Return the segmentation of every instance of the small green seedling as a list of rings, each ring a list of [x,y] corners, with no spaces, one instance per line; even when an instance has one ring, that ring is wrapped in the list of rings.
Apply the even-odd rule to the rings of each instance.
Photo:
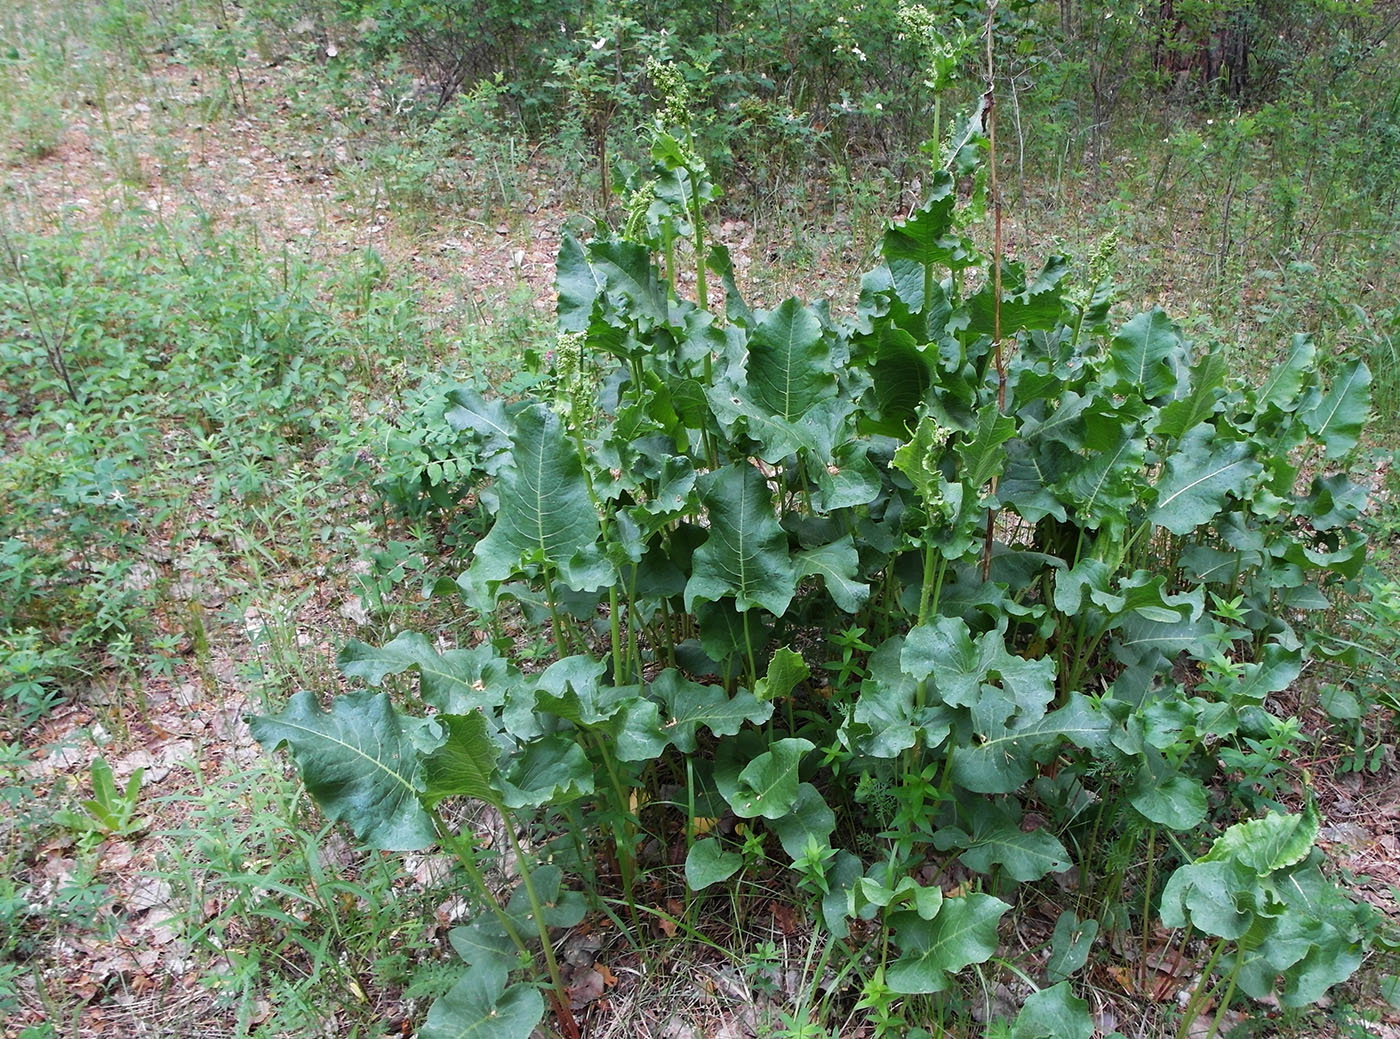
[[[137,818],[136,813],[145,769],[138,768],[128,778],[124,789],[118,789],[111,766],[100,756],[93,763],[91,770],[94,797],[81,803],[83,812],[64,810],[57,812],[54,817],[59,824],[79,835],[80,844],[93,846],[110,837],[125,838],[137,835],[146,828],[147,822],[144,818]]]

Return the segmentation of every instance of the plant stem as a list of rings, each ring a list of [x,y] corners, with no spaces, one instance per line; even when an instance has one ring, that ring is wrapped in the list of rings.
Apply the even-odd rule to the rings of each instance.
[[[571,1039],[577,1039],[579,1032],[578,1024],[569,1007],[568,995],[553,950],[543,912],[544,908],[535,889],[524,851],[516,837],[514,821],[509,813],[503,811],[505,829],[513,848],[527,898],[531,906],[531,912],[542,947],[542,951],[550,977],[553,989],[552,997],[560,1026]]]
[[[475,847],[472,838],[456,834],[447,824],[437,809],[431,809],[430,815],[441,842],[448,847],[463,866],[484,904],[498,920],[509,938],[521,953],[533,959],[528,947],[516,928],[512,919],[501,906],[487,884],[475,856]],[[511,826],[507,816],[507,829]]]

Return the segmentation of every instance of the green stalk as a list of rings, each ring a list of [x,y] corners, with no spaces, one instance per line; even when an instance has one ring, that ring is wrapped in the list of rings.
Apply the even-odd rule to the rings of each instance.
[[[708,310],[708,303],[706,264],[704,237],[704,223],[698,194],[694,191],[695,177],[691,174],[692,219],[694,230],[694,247],[696,255],[697,303],[701,310]]]
[[[1233,997],[1239,972],[1242,965],[1242,956],[1237,956],[1237,961],[1229,975],[1225,993],[1219,1002],[1219,1006],[1208,1033],[1205,1039],[1215,1039],[1221,1023]]]
[[[577,1035],[577,1024],[569,1008],[568,996],[552,946],[543,913],[544,908],[533,885],[532,875],[523,850],[515,834],[514,820],[508,811],[502,811],[506,831],[516,856],[517,864],[528,899],[553,989],[552,997],[561,1026],[572,1034]]]
[[[624,684],[623,675],[624,664],[619,619],[619,599],[616,585],[609,586],[609,629],[613,660],[613,680],[615,684]]]
[[[629,678],[635,669],[636,679],[640,684],[643,680],[641,653],[638,641],[637,625],[633,605],[636,601],[636,586],[639,567],[633,564],[631,577],[628,583],[627,598],[627,671]]]
[[[756,661],[749,627],[746,614],[742,619],[744,632],[746,656],[748,666],[749,688],[753,689],[758,679],[756,665]]]
[[[1223,951],[1226,941],[1223,937],[1216,944],[1200,976],[1201,980],[1196,990],[1194,990],[1183,1011],[1182,1019],[1177,1032],[1176,1039],[1186,1039],[1195,1020],[1199,1015],[1202,1007],[1212,991],[1209,981],[1211,974]],[[1189,927],[1182,939],[1184,945],[1190,931]]]
[[[925,546],[924,550],[925,562],[917,624],[922,625],[928,620],[930,608],[937,609],[939,599],[941,595],[941,586],[946,569],[946,560],[930,546]],[[938,570],[935,575],[935,562]]]
[[[542,571],[547,603],[551,618],[551,622],[556,649],[560,658],[569,655],[565,637],[564,628],[555,600],[553,586],[547,565]]]
[[[634,892],[636,875],[635,836],[630,799],[617,771],[612,751],[604,739],[589,730],[580,730],[592,744],[598,757],[603,761],[612,788],[616,816],[613,827],[624,894],[634,925],[638,923],[636,913]]]
[[[1145,981],[1148,961],[1148,951],[1151,928],[1151,902],[1153,887],[1155,860],[1155,843],[1157,832],[1157,825],[1149,826],[1146,856],[1146,874],[1144,886],[1142,917],[1141,963]]]
[[[471,838],[456,834],[446,823],[437,809],[430,809],[430,815],[439,839],[454,855],[463,866],[483,903],[495,916],[512,942],[521,953],[533,960],[534,958],[525,942],[516,929],[514,922],[501,906],[487,884],[475,856],[475,849]],[[503,811],[498,805],[497,811]],[[507,817],[508,829],[510,821]]]

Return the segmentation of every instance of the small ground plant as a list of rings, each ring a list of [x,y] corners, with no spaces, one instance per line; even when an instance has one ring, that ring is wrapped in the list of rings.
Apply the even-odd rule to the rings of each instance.
[[[1301,729],[1269,705],[1298,678],[1314,647],[1302,621],[1363,566],[1362,491],[1343,471],[1367,416],[1370,373],[1358,360],[1322,385],[1313,341],[1300,334],[1258,386],[1232,379],[1220,348],[1192,345],[1160,308],[1116,322],[1104,263],[1075,274],[1067,258],[995,267],[970,238],[955,176],[939,170],[924,206],[886,231],[851,318],[794,298],[768,311],[747,307],[725,250],[704,237],[705,168],[682,138],[660,133],[629,233],[563,242],[558,261],[560,375],[546,399],[491,400],[459,385],[440,416],[471,448],[474,502],[487,529],[455,586],[482,633],[452,649],[409,631],[378,647],[353,641],[340,656],[343,673],[375,687],[414,671],[417,691],[405,697],[372,688],[339,696],[327,712],[306,692],[252,726],[265,747],[289,746],[318,802],[377,848],[452,850],[482,901],[481,914],[451,936],[468,969],[430,1013],[421,1034],[526,1037],[545,1013],[534,979],[546,974],[560,1033],[578,1034],[551,947],[551,929],[575,925],[591,910],[637,925],[641,875],[678,865],[690,892],[730,883],[769,859],[790,864],[793,895],[862,982],[854,1010],[827,996],[812,1020],[865,1009],[876,1035],[905,1035],[910,1022],[967,1020],[973,998],[963,971],[998,956],[1002,918],[1061,874],[1060,919],[1048,951],[997,960],[1027,994],[1010,1034],[1088,1037],[1093,1025],[1074,987],[1095,933],[1139,935],[1144,951],[1160,918],[1180,958],[1202,958],[1188,1019],[1241,994],[1307,1007],[1360,965],[1369,917],[1326,878],[1314,847],[1318,818],[1306,777],[1290,769]],[[465,798],[501,816],[510,849],[495,852],[518,884],[503,904],[485,881],[489,855],[449,807]],[[540,636],[555,647],[547,668],[528,673],[516,649]],[[685,256],[696,258],[694,302],[676,291]],[[710,307],[710,281],[723,285],[723,310]]]

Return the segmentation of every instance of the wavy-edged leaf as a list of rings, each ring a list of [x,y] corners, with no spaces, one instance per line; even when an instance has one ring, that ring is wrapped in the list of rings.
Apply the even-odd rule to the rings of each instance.
[[[665,705],[667,717],[662,720],[662,730],[682,753],[693,753],[696,749],[696,732],[702,725],[717,736],[731,736],[737,734],[745,722],[760,724],[767,721],[774,709],[772,702],[760,702],[749,691],[741,690],[731,699],[721,686],[699,684],[684,678],[676,669],[667,669],[649,686],[649,692]]]
[[[562,735],[548,735],[527,744],[520,756],[511,762],[497,781],[503,803],[510,808],[539,807],[545,804],[562,805],[592,792],[594,788],[593,769],[583,749],[575,740]]]
[[[449,405],[443,412],[444,420],[454,429],[460,431],[469,430],[477,434],[480,439],[483,454],[494,454],[508,449],[514,423],[507,413],[504,402],[495,399],[486,400],[475,390],[468,387],[456,387],[447,394]]]
[[[686,609],[693,609],[696,602],[714,601],[731,595],[739,612],[760,606],[781,617],[796,591],[797,571],[788,553],[788,539],[774,515],[771,493],[762,476],[751,466],[739,463],[715,471],[700,479],[701,492],[710,520],[709,538],[694,552],[692,573],[685,590]]]
[[[750,335],[747,365],[749,394],[751,399],[785,422],[796,422],[819,402],[836,393],[836,377],[830,361],[830,346],[817,315],[794,298],[789,298],[776,309],[765,314]]]
[[[268,750],[287,744],[309,791],[331,821],[346,821],[357,837],[378,848],[399,851],[418,850],[432,845],[437,840],[432,820],[420,802],[421,780],[419,753],[427,742],[427,720],[405,717],[393,707],[387,694],[365,690],[337,697],[328,713],[321,711],[313,694],[305,691],[295,694],[280,714],[250,717],[251,734]]]
[[[797,800],[799,791],[798,766],[802,757],[815,747],[809,740],[791,737],[774,742],[769,750],[757,756],[741,768],[736,760],[716,761],[715,782],[719,791],[736,815],[743,819],[761,816],[767,819],[779,818],[791,811]]]
[[[510,462],[503,468],[497,486],[499,505],[494,526],[475,549],[476,566],[484,580],[504,580],[526,560],[549,562],[563,570],[583,550],[594,546],[601,530],[576,447],[566,436],[558,416],[542,403],[524,408],[517,416]]]
[[[1184,436],[1178,449],[1167,460],[1164,474],[1156,485],[1157,499],[1147,515],[1152,522],[1178,535],[1184,535],[1207,523],[1223,509],[1228,494],[1241,492],[1249,480],[1261,471],[1261,465],[1253,459],[1251,445],[1244,441],[1218,441],[1211,427],[1198,425]]]
[[[420,695],[425,702],[444,713],[465,714],[479,708],[491,709],[502,705],[520,682],[521,674],[489,645],[484,644],[468,650],[456,649],[439,652],[423,634],[412,631],[404,631],[379,648],[352,638],[336,658],[341,671],[348,677],[361,679],[373,686],[379,686],[385,677],[417,668],[420,675]]]
[[[897,913],[891,920],[895,941],[903,953],[888,969],[887,982],[894,991],[903,994],[929,994],[943,991],[949,984],[948,976],[971,964],[984,962],[994,954],[997,947],[997,930],[1000,919],[1012,907],[988,894],[972,893],[954,898],[945,898],[937,915],[930,921],[913,912]]]
[[[786,645],[775,650],[770,660],[766,675],[755,683],[754,696],[761,701],[770,701],[784,699],[802,682],[810,676],[810,669],[801,655]]]
[[[500,749],[489,732],[484,718],[478,711],[465,715],[439,715],[436,720],[446,731],[446,741],[423,759],[423,800],[430,806],[449,796],[467,796],[499,807],[500,795],[494,784]]]
[[[420,1039],[528,1039],[545,1012],[540,990],[525,982],[503,989],[504,981],[481,971],[469,969],[454,987],[434,1002],[419,1033]]]
[[[1118,381],[1138,388],[1145,401],[1160,397],[1175,389],[1178,379],[1178,364],[1184,352],[1184,344],[1177,326],[1161,308],[1154,308],[1150,311],[1138,315],[1125,324],[1114,337],[1110,345],[1111,370]]]
[[[1325,447],[1325,458],[1332,459],[1343,456],[1355,447],[1369,414],[1371,373],[1364,361],[1356,360],[1347,365],[1339,372],[1327,394],[1300,415],[1304,425]]]
[[[1190,392],[1183,398],[1173,401],[1161,409],[1155,431],[1160,436],[1178,438],[1213,416],[1223,395],[1223,386],[1227,370],[1227,360],[1222,350],[1211,350],[1205,354],[1191,371]]]
[[[1002,471],[1006,460],[1005,442],[1015,436],[1016,424],[1012,417],[999,414],[993,407],[985,407],[979,414],[977,426],[968,439],[959,442],[955,448],[962,465],[958,475],[964,484],[974,490],[979,489]]]
[[[615,305],[645,328],[664,324],[668,316],[666,293],[652,264],[650,252],[643,245],[617,240],[590,243],[587,249],[588,259],[596,276]]]
[[[601,282],[595,275],[584,247],[573,235],[566,233],[562,238],[556,264],[556,284],[559,328],[564,332],[583,332],[589,328],[594,306],[602,286]]]
[[[692,845],[687,855],[684,870],[688,888],[697,892],[715,884],[728,880],[743,867],[743,856],[737,852],[725,850],[717,839],[702,839]]]
[[[988,804],[974,815],[970,834],[958,827],[946,827],[935,834],[934,843],[941,850],[962,848],[959,860],[971,869],[988,875],[997,865],[1012,879],[1019,882],[1038,880],[1048,874],[1067,871],[1072,864],[1066,848],[1054,835],[1043,829],[1023,830],[1020,824],[1019,813],[1008,812],[1002,805]]]
[[[848,535],[838,541],[796,553],[793,557],[799,578],[820,576],[832,600],[838,608],[848,613],[855,613],[862,609],[869,596],[869,585],[859,580],[859,556],[852,536]]]
[[[1209,852],[1198,861],[1204,862],[1237,861],[1261,876],[1303,862],[1314,845],[1320,829],[1320,818],[1315,804],[1310,802],[1303,813],[1271,813],[1259,819],[1249,820],[1232,825],[1214,842]]]

